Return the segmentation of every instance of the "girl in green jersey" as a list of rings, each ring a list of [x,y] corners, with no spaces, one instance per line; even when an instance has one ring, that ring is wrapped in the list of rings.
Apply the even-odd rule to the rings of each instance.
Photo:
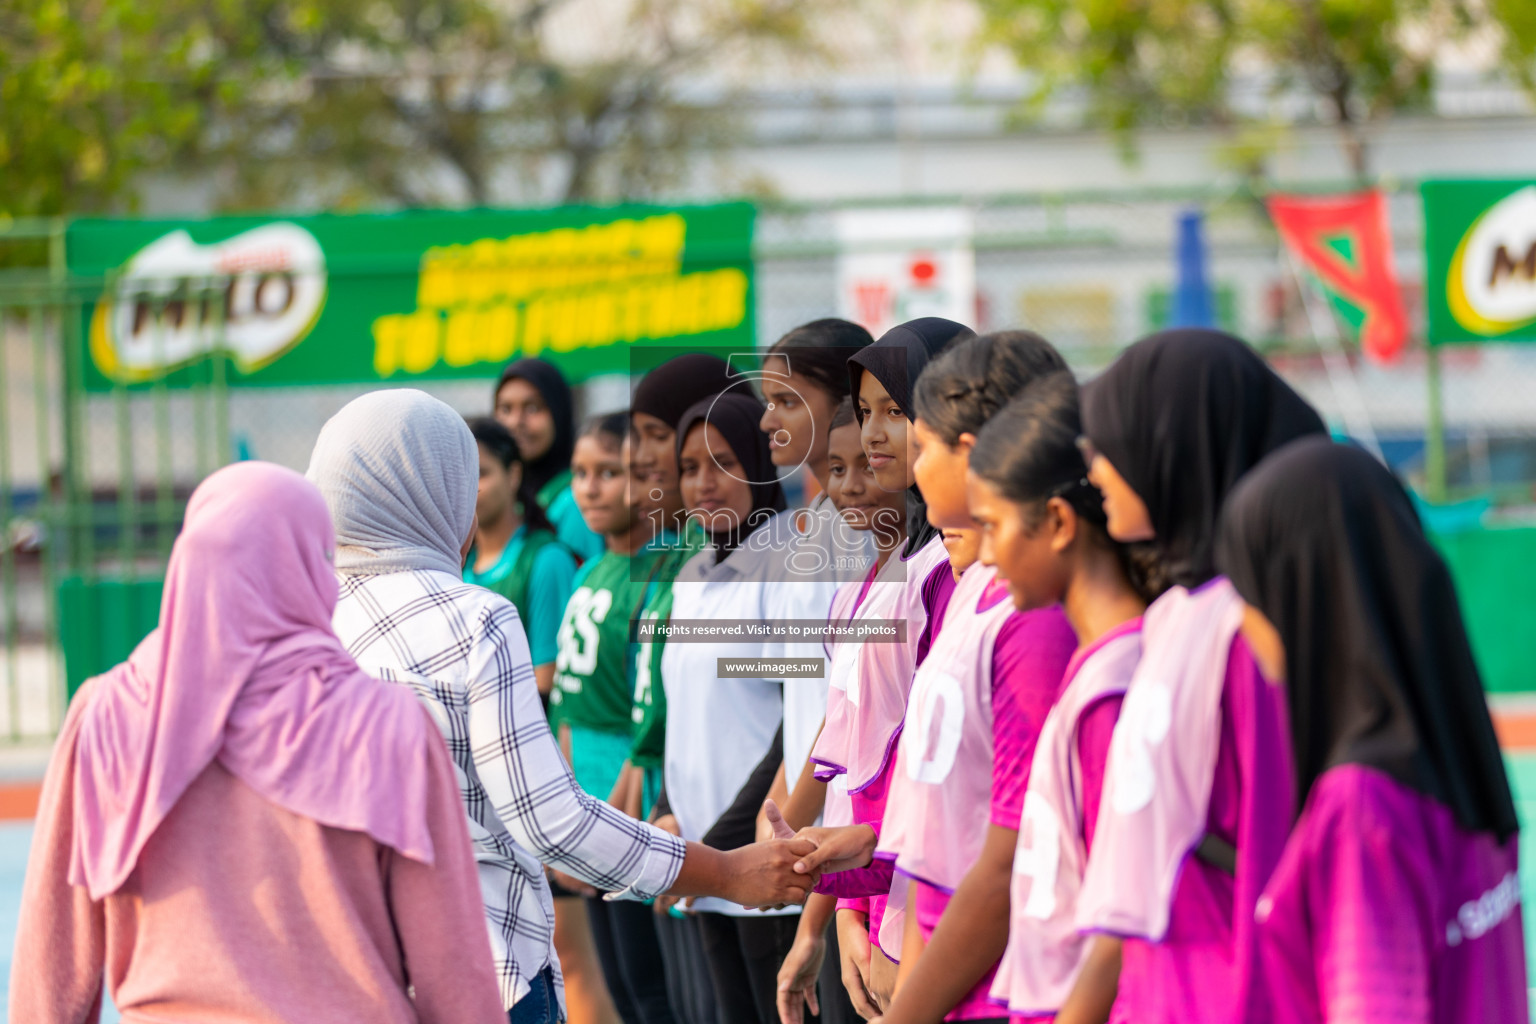
[[[633,738],[633,652],[629,624],[639,614],[657,569],[668,553],[649,546],[650,529],[631,500],[625,448],[629,431],[628,414],[622,411],[590,421],[577,439],[573,456],[571,491],[588,528],[605,539],[605,554],[580,568],[560,628],[551,716],[567,748],[577,780],[584,790],[638,816],[641,808],[627,797],[628,787],[621,784]],[[585,901],[593,939],[610,995],[624,1024],[674,1024],[652,911],[643,904],[589,897]]]
[[[526,634],[540,695],[549,695],[555,670],[556,640],[561,615],[570,594],[577,563],[568,549],[558,542],[554,529],[535,499],[526,461],[510,432],[492,418],[478,418],[468,421],[479,448],[479,477],[476,507],[478,525],[474,545],[463,573],[465,581],[486,587],[506,597],[516,607]]]

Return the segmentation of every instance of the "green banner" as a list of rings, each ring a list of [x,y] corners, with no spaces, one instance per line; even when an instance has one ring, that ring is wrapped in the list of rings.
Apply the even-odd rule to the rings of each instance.
[[[630,345],[656,343],[753,348],[755,333],[751,204],[680,207],[629,206],[295,217],[228,217],[194,221],[78,220],[67,228],[66,255],[72,275],[102,279],[101,297],[85,308],[85,385],[90,391],[162,379],[177,386],[207,379],[212,358],[224,358],[230,384],[258,386],[374,382],[396,384],[420,379],[484,377],[518,355],[544,355],[577,381],[596,374],[629,372]]]
[[[1497,341],[1536,341],[1536,180],[1497,180],[1427,181],[1421,185],[1425,221],[1426,297],[1430,343],[1437,344]]]

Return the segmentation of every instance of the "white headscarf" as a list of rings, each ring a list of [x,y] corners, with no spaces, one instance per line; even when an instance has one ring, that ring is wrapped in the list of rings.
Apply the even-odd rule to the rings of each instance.
[[[464,419],[448,405],[416,389],[378,390],[350,402],[324,425],[318,436],[306,476],[319,488],[330,511],[336,534],[335,567],[343,575],[373,575],[419,569],[435,569],[458,576],[462,569],[460,551],[473,523],[478,479],[478,449]]]

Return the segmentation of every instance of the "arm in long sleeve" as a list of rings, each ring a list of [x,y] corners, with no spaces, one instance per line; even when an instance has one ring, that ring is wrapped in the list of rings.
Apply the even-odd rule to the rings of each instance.
[[[704,845],[723,850],[735,849],[755,841],[757,817],[782,762],[782,746],[783,726],[782,721],[765,755],[754,769],[730,805],[702,837]]]
[[[487,934],[473,846],[468,833],[452,764],[434,727],[425,766],[429,777],[428,824],[434,847],[434,865],[428,866],[392,852],[388,875],[388,900],[421,1024],[495,1024],[506,1020]]]
[[[477,630],[476,645],[470,659],[469,736],[477,773],[496,812],[511,837],[545,863],[606,891],[623,891],[626,896],[645,900],[671,887],[683,863],[685,846],[680,839],[628,816],[581,790],[554,741],[540,705],[526,642],[510,606],[488,614]]]
[[[71,885],[68,878],[73,839],[73,762],[79,710],[89,698],[81,692],[56,744],[41,796],[23,890],[10,977],[9,1020],[34,1024],[85,1024],[99,1020],[102,1006],[106,948],[106,924],[103,904],[92,901],[84,888]]]
[[[894,874],[894,861],[878,859],[865,867],[821,875],[815,888],[816,893],[838,896],[841,900],[856,900],[862,897],[889,895]],[[838,909],[858,909],[867,910],[867,904],[849,904]]]

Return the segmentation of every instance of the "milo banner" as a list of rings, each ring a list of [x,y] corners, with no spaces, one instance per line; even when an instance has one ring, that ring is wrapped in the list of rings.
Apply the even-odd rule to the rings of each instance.
[[[196,221],[80,220],[68,225],[65,253],[74,276],[102,280],[100,298],[85,308],[85,385],[91,390],[163,379],[176,386],[208,379],[210,357],[223,356],[230,384],[259,386],[369,382],[402,383],[417,379],[486,376],[519,355],[542,355],[559,364],[573,380],[629,370],[629,346],[638,343],[754,347],[754,308],[751,204],[686,207],[570,207],[533,211],[418,212],[387,215],[220,218]]]
[[[1435,344],[1495,341],[1536,341],[1536,180],[1428,181],[1421,186],[1425,217],[1426,295],[1430,341]]]

